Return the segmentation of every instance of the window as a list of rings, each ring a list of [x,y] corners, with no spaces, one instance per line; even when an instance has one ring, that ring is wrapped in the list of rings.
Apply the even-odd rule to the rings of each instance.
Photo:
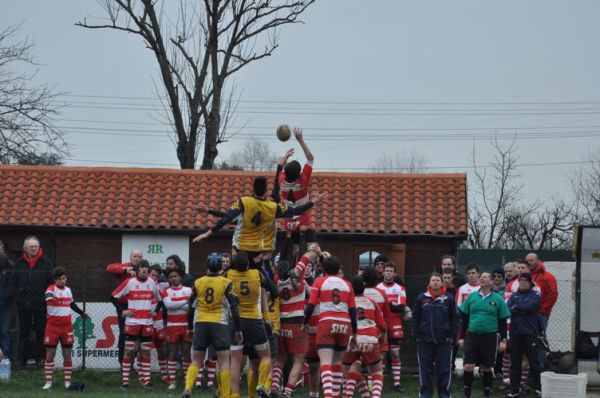
[[[374,261],[377,256],[381,255],[382,254],[376,251],[364,251],[366,252],[362,252],[359,256],[359,269],[363,269],[368,266],[372,266],[374,265]]]

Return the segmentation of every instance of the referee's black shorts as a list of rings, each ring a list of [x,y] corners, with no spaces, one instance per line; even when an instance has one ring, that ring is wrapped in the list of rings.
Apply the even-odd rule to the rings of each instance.
[[[464,364],[476,364],[488,368],[493,368],[496,361],[498,342],[498,338],[497,333],[489,333],[481,334],[469,332],[468,333],[465,338],[464,345]]]

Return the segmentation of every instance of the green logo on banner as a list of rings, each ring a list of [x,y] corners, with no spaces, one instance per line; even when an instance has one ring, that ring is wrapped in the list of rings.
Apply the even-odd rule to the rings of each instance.
[[[78,316],[74,324],[74,333],[78,340],[78,348],[83,348],[83,343],[84,339],[89,339],[96,338],[93,333],[94,329],[94,325],[91,318],[85,318],[85,319],[80,316]],[[84,333],[84,323],[85,325],[85,336]]]
[[[163,245],[159,244],[152,244],[148,246],[148,254],[164,254],[163,251]]]

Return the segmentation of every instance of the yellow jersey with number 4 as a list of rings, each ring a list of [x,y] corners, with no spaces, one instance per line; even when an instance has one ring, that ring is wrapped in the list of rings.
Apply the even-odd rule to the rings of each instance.
[[[272,249],[272,232],[278,209],[282,213],[286,211],[287,207],[281,203],[277,203],[267,199],[258,199],[254,197],[242,197],[240,201],[235,203],[232,208],[235,209],[240,207],[239,202],[241,202],[243,207],[242,220],[242,224],[239,233],[239,250],[255,252]]]

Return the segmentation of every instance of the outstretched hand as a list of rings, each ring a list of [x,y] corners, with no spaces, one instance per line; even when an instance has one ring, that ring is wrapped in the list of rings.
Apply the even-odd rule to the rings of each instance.
[[[206,239],[212,235],[212,231],[209,230],[209,231],[197,236],[193,239],[193,242],[196,243],[200,242]]]
[[[315,206],[321,202],[322,202],[325,197],[327,197],[328,194],[326,193],[319,193],[312,201]]]
[[[210,209],[207,207],[203,205],[199,205],[195,206],[195,208],[199,213],[203,213],[208,214],[208,213]]]
[[[293,154],[294,152],[294,148],[290,149],[283,155],[277,160],[277,164],[282,167]]]
[[[296,140],[301,141],[303,140],[303,132],[301,128],[295,127],[293,129],[293,133],[296,139]]]

